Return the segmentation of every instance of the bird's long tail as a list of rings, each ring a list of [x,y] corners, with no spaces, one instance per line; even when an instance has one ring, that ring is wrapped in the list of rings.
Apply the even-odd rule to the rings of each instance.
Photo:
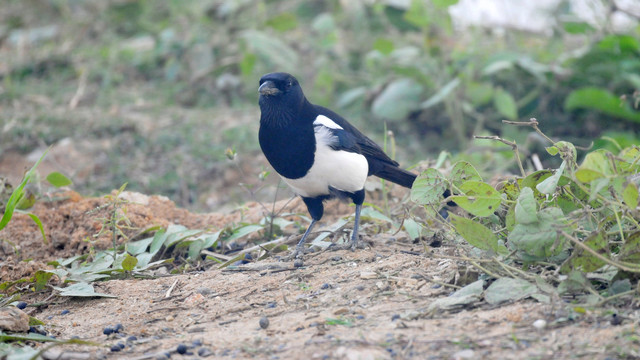
[[[408,188],[412,187],[413,183],[417,176],[416,174],[392,165],[385,165],[373,175],[389,181]]]

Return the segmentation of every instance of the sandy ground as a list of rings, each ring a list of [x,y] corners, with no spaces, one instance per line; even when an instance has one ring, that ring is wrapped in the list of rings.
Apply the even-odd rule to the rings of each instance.
[[[71,358],[147,359],[178,358],[343,359],[492,359],[637,358],[640,338],[636,323],[628,318],[619,325],[612,325],[610,313],[594,310],[570,320],[571,306],[560,300],[544,305],[530,299],[491,307],[482,301],[454,311],[428,311],[428,306],[436,299],[450,295],[455,289],[440,284],[463,285],[468,271],[464,263],[446,257],[461,254],[463,248],[447,242],[435,248],[411,242],[403,232],[393,235],[386,233],[375,234],[375,226],[365,223],[362,230],[367,249],[355,251],[327,251],[305,255],[304,267],[295,269],[291,263],[270,259],[220,270],[215,263],[208,263],[187,274],[158,276],[150,279],[113,280],[95,283],[96,291],[114,295],[118,298],[76,298],[50,297],[51,291],[24,294],[23,300],[31,304],[45,300],[46,305],[26,308],[29,314],[44,321],[47,333],[61,339],[76,337],[98,343],[103,346],[70,345],[53,348],[49,354]],[[84,198],[72,192],[61,195],[64,200],[39,203],[33,210],[43,221],[51,242],[46,246],[29,218],[19,214],[0,234],[1,238],[10,239],[19,246],[18,253],[4,245],[0,260],[2,281],[28,276],[51,260],[86,252],[88,244],[82,240],[99,230],[102,198]],[[256,221],[264,214],[258,204],[248,204],[244,210],[223,214],[196,214],[180,208],[166,198],[136,194],[139,204],[128,204],[127,212],[134,226],[139,228],[177,223],[193,228],[218,227],[243,220]],[[331,203],[328,220],[349,214],[351,210],[346,204]],[[123,324],[120,333],[104,336],[103,328]],[[109,236],[93,240],[96,248],[109,247]],[[291,212],[304,212],[297,200],[289,204]],[[546,328],[536,329],[532,323],[541,319],[547,322]],[[179,355],[176,351],[179,344],[187,345],[187,354]],[[126,346],[116,353],[109,349],[120,342]]]

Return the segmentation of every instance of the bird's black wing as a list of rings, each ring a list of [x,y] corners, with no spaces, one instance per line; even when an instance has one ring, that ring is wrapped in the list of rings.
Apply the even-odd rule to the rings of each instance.
[[[410,172],[400,168],[398,163],[390,158],[382,149],[381,147],[362,133],[345,119],[331,110],[314,104],[315,111],[320,115],[324,115],[342,128],[344,132],[348,134],[347,138],[352,138],[358,147],[358,152],[365,156],[369,165],[369,175],[374,175],[406,187],[411,188],[416,175]]]
[[[314,122],[314,133],[316,134],[316,138],[321,137],[326,144],[336,151],[341,150],[361,154],[361,149],[355,136],[349,132],[339,128],[331,128],[319,122]]]
[[[367,137],[345,119],[331,110],[318,105],[314,105],[318,113],[327,117],[340,126],[348,133],[352,136],[361,149],[360,153],[364,155],[367,159],[371,158],[381,162],[387,163],[391,165],[397,166],[400,164],[388,157],[377,143]]]

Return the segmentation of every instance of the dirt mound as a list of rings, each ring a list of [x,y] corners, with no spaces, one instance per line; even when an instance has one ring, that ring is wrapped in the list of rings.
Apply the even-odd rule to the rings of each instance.
[[[112,232],[105,223],[113,214],[113,199],[115,191],[109,196],[85,198],[72,191],[56,195],[57,200],[38,202],[30,211],[42,221],[49,243],[45,243],[37,226],[28,215],[15,214],[8,226],[0,232],[0,262],[3,266],[0,272],[0,277],[3,281],[14,280],[30,276],[39,269],[47,268],[46,262],[57,259],[89,253],[90,249],[101,250],[112,247]],[[163,196],[150,196],[133,192],[124,192],[119,196],[123,201],[119,211],[126,216],[126,226],[122,228],[125,236],[117,236],[117,242],[121,243],[134,238],[146,229],[157,226],[165,228],[170,224],[179,224],[191,229],[208,229],[214,231],[241,223],[258,223],[271,209],[280,210],[285,213],[306,214],[306,209],[300,199],[278,201],[274,204],[265,205],[255,202],[249,202],[242,207],[227,214],[221,213],[194,213],[176,206],[174,202]],[[350,213],[352,211],[346,203],[332,202],[327,208],[325,222]]]

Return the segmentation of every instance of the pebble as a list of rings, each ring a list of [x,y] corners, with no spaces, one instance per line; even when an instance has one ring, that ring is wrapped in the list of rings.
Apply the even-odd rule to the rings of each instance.
[[[612,319],[611,317],[610,323],[615,326],[620,325],[622,322],[622,318],[615,313],[613,314],[612,315]]]
[[[177,353],[181,354],[185,354],[187,351],[187,346],[183,344],[179,344],[176,349]]]
[[[106,335],[110,335],[110,334],[114,333],[114,329],[112,327],[108,326],[103,329],[103,334]]]
[[[304,264],[302,259],[296,259],[293,264],[295,268],[298,268],[303,266]]]
[[[122,350],[122,348],[116,344],[117,345],[112,345],[110,349],[113,352],[118,352]]]
[[[400,319],[400,315],[398,314],[393,314],[391,318],[392,322],[393,321]]]
[[[267,329],[269,325],[269,320],[266,316],[261,318],[260,317],[259,324],[262,329]]]
[[[466,350],[462,350],[453,354],[452,359],[460,360],[467,359],[472,359],[475,357],[475,353],[473,350],[469,349],[464,349]]]
[[[213,293],[213,290],[209,288],[203,287],[196,289],[196,292],[204,296],[207,296]]]
[[[268,308],[274,308],[278,305],[277,304],[276,302],[270,302],[266,304],[265,307]]]
[[[532,326],[538,330],[543,330],[545,327],[546,329],[547,324],[546,320],[542,319],[537,319],[539,320],[534,321],[532,325]]]
[[[60,314],[61,315],[65,315],[69,314],[70,311],[66,309],[64,310],[62,310]]]
[[[327,283],[325,283],[321,285],[320,289],[329,289],[331,286]]]
[[[210,349],[206,348],[202,347],[204,348],[200,348],[197,352],[198,356],[202,357],[206,357],[210,356],[214,354]]]
[[[360,278],[363,279],[374,279],[378,277],[375,271],[363,271],[361,272],[360,273]]]

